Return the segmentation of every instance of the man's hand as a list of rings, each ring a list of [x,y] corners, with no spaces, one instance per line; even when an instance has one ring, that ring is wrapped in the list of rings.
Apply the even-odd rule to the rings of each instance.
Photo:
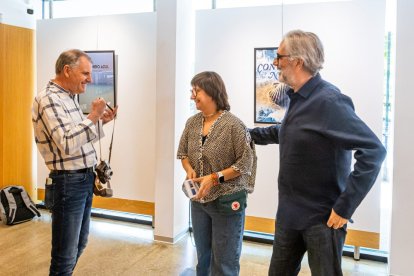
[[[101,118],[105,111],[106,105],[106,103],[104,99],[102,98],[98,98],[94,100],[91,105],[91,111],[87,118],[90,119],[95,125],[100,118]]]
[[[106,109],[101,118],[103,123],[104,124],[105,124],[110,121],[114,119],[117,113],[118,106],[114,107],[116,108],[110,109]]]
[[[348,221],[348,219],[343,218],[340,216],[332,209],[331,214],[328,220],[327,225],[329,227],[331,227],[335,229],[338,229],[344,226]]]

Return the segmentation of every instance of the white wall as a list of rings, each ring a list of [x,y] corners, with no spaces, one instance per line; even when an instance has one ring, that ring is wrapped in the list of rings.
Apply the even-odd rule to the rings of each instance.
[[[412,231],[414,225],[413,221],[414,199],[413,201],[414,189],[414,174],[413,165],[414,147],[413,143],[414,139],[414,133],[413,128],[414,116],[412,104],[414,101],[414,95],[412,91],[412,68],[414,61],[414,53],[412,49],[414,42],[414,34],[412,28],[414,24],[413,14],[414,8],[414,2],[406,0],[397,0],[396,51],[396,87],[395,96],[394,165],[391,236],[390,262],[389,267],[390,275],[399,275],[404,276],[413,275],[413,260],[414,238]]]
[[[54,77],[54,65],[57,58],[62,51],[73,48],[78,48],[84,50],[115,50],[117,57],[117,102],[119,109],[115,127],[115,133],[111,164],[114,174],[111,182],[114,192],[114,197],[120,198],[154,202],[155,162],[155,100],[156,84],[155,80],[156,40],[156,13],[142,13],[137,14],[61,19],[37,21],[37,69],[38,91],[44,88],[47,82]],[[48,172],[41,157],[38,157],[38,187],[44,187],[44,180]],[[102,142],[104,157],[108,158],[108,151],[112,130],[112,124],[108,124],[104,128],[106,135]],[[99,144],[94,146],[99,151]]]
[[[333,3],[320,3],[289,5],[284,6],[283,24],[284,32],[294,29],[301,29],[314,32],[320,36],[325,48],[325,67],[321,72],[322,77],[336,85],[346,94],[352,97],[358,114],[374,131],[381,138],[382,113],[384,40],[385,18],[385,1],[364,0]],[[276,6],[265,7],[207,10],[197,12],[196,23],[196,61],[195,72],[213,70],[221,74],[226,84],[232,112],[241,118],[249,128],[254,126],[253,103],[254,78],[253,51],[254,47],[265,47],[278,46],[282,37],[281,6]],[[257,146],[258,168],[255,192],[250,196],[247,215],[270,218],[274,218],[277,206],[277,177],[279,162],[278,146]],[[380,231],[380,186],[378,181],[354,216],[355,224],[349,228],[375,232]]]
[[[0,23],[31,29],[35,29],[36,24],[35,23],[35,14],[27,14],[27,9],[33,9],[33,5],[31,0],[1,0],[0,5]]]
[[[160,166],[160,162],[155,161],[156,146],[155,142],[156,128],[155,65],[156,53],[156,14],[143,14],[64,19],[38,22],[38,86],[40,90],[53,75],[54,62],[61,51],[74,47],[86,50],[101,49],[114,49],[118,56],[118,88],[119,118],[117,122],[112,166],[115,172],[113,182],[115,197],[148,201],[154,202],[155,176],[156,166]],[[384,31],[385,1],[359,0],[346,2],[293,5],[284,5],[284,32],[294,28],[300,28],[318,33],[324,43],[326,52],[326,64],[321,73],[324,78],[335,84],[346,94],[353,98],[357,112],[380,137],[381,132],[382,114]],[[221,74],[227,85],[232,111],[242,119],[248,127],[253,127],[253,75],[253,48],[277,46],[282,38],[281,6],[265,7],[209,10],[196,12],[195,72],[213,70]],[[257,146],[259,161],[256,189],[249,199],[248,215],[269,218],[274,218],[277,206],[278,147],[274,145],[265,147]],[[357,223],[350,228],[379,232],[379,207],[380,191],[378,182],[353,217]],[[38,183],[41,188],[47,172],[40,158]],[[174,89],[190,83],[176,84]],[[104,144],[109,145],[109,137],[105,137]],[[106,132],[110,134],[110,128],[106,126]],[[159,47],[168,47],[161,43]],[[164,104],[161,97],[158,102]],[[176,141],[180,134],[176,133]]]

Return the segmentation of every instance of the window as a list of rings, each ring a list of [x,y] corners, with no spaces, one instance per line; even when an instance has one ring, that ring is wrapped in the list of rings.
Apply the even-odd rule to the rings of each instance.
[[[244,7],[261,6],[278,5],[282,5],[305,3],[327,2],[333,2],[346,1],[344,0],[213,0],[215,3],[215,7],[218,8],[225,8]]]
[[[194,9],[195,10],[208,9],[212,9],[212,0],[194,0],[192,1]]]
[[[91,16],[115,14],[140,13],[145,12],[154,12],[154,0],[116,0],[118,1],[110,0],[53,0],[51,6],[48,0],[37,0],[36,4],[37,10],[43,11],[36,13],[38,19],[50,19],[50,11],[52,11],[52,18],[59,18],[78,17]]]

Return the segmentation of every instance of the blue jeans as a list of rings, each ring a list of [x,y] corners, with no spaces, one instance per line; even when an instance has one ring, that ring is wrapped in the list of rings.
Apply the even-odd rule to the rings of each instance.
[[[298,275],[301,267],[301,262],[306,250],[308,253],[308,260],[312,275],[319,276],[335,276],[342,275],[341,264],[342,251],[346,235],[346,231],[344,227],[336,230],[330,228],[324,224],[320,224],[312,226],[304,230],[298,230],[286,229],[281,225],[276,222],[276,232],[274,237],[273,250],[269,271],[269,275],[274,276],[283,276]]]
[[[240,270],[240,264],[239,262],[241,253],[245,216],[244,210],[234,214],[228,215],[223,214],[218,211],[214,201],[206,203],[191,202],[191,214],[193,230],[197,253],[198,263],[196,268],[198,276],[218,275],[223,276],[238,275]]]
[[[51,256],[50,275],[72,275],[74,269],[78,259],[86,246],[89,232],[90,217],[93,194],[94,173],[91,172],[87,173],[65,174],[60,175],[52,173],[49,175],[53,180],[54,189],[52,194],[53,196],[51,205],[52,217],[52,247]]]

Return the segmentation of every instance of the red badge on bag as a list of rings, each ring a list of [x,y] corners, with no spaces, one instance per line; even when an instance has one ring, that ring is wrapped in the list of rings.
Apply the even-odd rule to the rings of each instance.
[[[240,207],[240,203],[237,201],[233,201],[235,202],[232,202],[231,206],[232,210],[237,211]]]

